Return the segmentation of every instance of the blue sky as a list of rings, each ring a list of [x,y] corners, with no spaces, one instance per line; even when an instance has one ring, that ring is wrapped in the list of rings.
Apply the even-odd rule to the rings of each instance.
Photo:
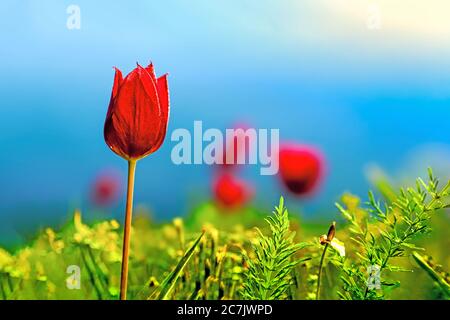
[[[126,1],[19,1],[7,0],[0,3],[0,33],[2,41],[0,52],[0,144],[0,225],[7,231],[24,221],[39,223],[66,218],[68,211],[75,207],[90,208],[87,199],[88,188],[94,176],[106,168],[113,168],[125,175],[126,163],[109,151],[103,140],[102,130],[113,78],[113,65],[128,73],[136,63],[154,62],[158,74],[169,72],[172,110],[169,132],[180,127],[191,128],[194,120],[203,120],[205,126],[225,129],[237,121],[245,121],[259,128],[280,128],[282,138],[313,144],[321,148],[328,159],[329,173],[321,194],[315,199],[302,203],[292,200],[293,205],[305,207],[306,213],[311,215],[318,211],[333,212],[333,203],[341,192],[348,190],[364,195],[367,188],[365,168],[373,162],[400,180],[424,172],[426,166],[433,164],[446,174],[450,142],[450,54],[450,23],[443,12],[448,12],[449,5],[444,1],[309,1],[135,1],[131,4]],[[167,140],[162,149],[138,164],[136,202],[148,205],[158,217],[169,217],[182,214],[199,199],[207,198],[210,167],[175,167],[170,160],[171,141]],[[251,169],[245,174],[258,185],[258,196],[267,205],[279,196],[280,190],[274,178],[258,177]],[[66,29],[67,6],[77,4],[81,11],[81,30]],[[375,2],[381,12],[382,24],[378,31],[367,28],[368,7]],[[121,216],[122,206],[113,209],[113,215]]]

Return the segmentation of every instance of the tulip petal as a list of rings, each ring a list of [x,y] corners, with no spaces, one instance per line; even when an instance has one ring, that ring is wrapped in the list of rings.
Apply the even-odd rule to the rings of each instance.
[[[149,72],[145,69],[139,65],[138,66],[135,70],[137,70],[137,73],[145,91],[146,91],[149,97],[158,105],[159,105],[159,100],[156,85],[156,81],[155,81],[153,76],[151,76]]]
[[[155,72],[154,67],[152,63],[151,63],[144,69],[148,72],[152,79],[155,84],[157,81]]]
[[[119,88],[123,81],[123,76],[121,72],[118,68],[114,67],[115,71],[114,83],[113,86],[112,93],[112,97],[114,98],[116,97],[119,90]]]
[[[157,87],[158,96],[161,113],[161,125],[159,134],[159,138],[155,145],[155,150],[159,148],[162,144],[165,138],[166,134],[169,116],[170,111],[169,94],[168,86],[167,73],[157,79],[156,87]]]
[[[158,96],[163,116],[165,113],[166,117],[168,117],[169,111],[169,97],[168,80],[167,78],[168,74],[165,74],[157,79],[156,83],[157,93],[158,91]]]
[[[118,68],[114,67],[115,71],[115,75],[113,85],[110,101],[107,112],[107,116],[105,117],[108,119],[110,117],[114,100],[116,97],[120,87],[123,81],[123,77],[121,72]]]

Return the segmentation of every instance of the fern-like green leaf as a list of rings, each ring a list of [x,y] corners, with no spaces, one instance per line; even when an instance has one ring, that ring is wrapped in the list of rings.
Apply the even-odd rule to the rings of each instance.
[[[266,300],[285,299],[287,296],[287,291],[292,283],[292,270],[297,264],[305,259],[295,261],[293,257],[296,252],[307,245],[304,243],[294,244],[294,239],[295,233],[289,230],[290,225],[288,217],[288,212],[284,205],[284,200],[281,196],[279,206],[275,208],[273,215],[265,218],[271,232],[270,236],[266,236],[257,228],[257,238],[252,248],[257,259],[251,259],[247,254],[246,259],[248,266],[248,271],[244,279],[242,294],[243,299],[258,300]]]

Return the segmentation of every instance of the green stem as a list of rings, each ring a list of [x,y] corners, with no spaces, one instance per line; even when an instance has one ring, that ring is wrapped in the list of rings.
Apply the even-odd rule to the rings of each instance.
[[[81,258],[85,266],[88,273],[88,275],[96,293],[97,297],[99,300],[103,300],[103,297],[101,285],[98,283],[98,279],[96,277],[92,268],[91,262],[89,262],[86,255],[85,254],[82,246],[79,247],[80,251]]]
[[[323,265],[324,259],[329,245],[330,244],[326,243],[322,254],[319,266],[318,279],[317,285],[316,300],[319,300],[321,284],[321,280]]]
[[[120,286],[120,300],[126,300],[127,294],[128,270],[129,255],[130,237],[132,217],[133,201],[134,184],[136,164],[136,160],[128,160],[128,182],[127,191],[126,208],[124,228],[124,233],[122,255],[121,283]]]
[[[3,282],[3,277],[1,273],[0,276],[0,287],[3,297],[4,300],[8,299],[7,298],[6,290],[4,289]]]

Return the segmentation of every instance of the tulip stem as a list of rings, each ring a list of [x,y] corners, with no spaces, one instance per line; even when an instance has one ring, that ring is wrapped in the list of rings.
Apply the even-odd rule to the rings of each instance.
[[[329,245],[330,244],[326,243],[322,254],[319,266],[318,278],[317,283],[316,300],[319,300],[320,298],[321,280],[323,265],[324,259]]]
[[[136,164],[136,160],[128,160],[128,178],[127,191],[126,208],[124,230],[122,256],[121,282],[120,287],[120,300],[126,300],[127,294],[128,270],[129,253],[130,237],[132,217],[133,201],[134,184]]]

